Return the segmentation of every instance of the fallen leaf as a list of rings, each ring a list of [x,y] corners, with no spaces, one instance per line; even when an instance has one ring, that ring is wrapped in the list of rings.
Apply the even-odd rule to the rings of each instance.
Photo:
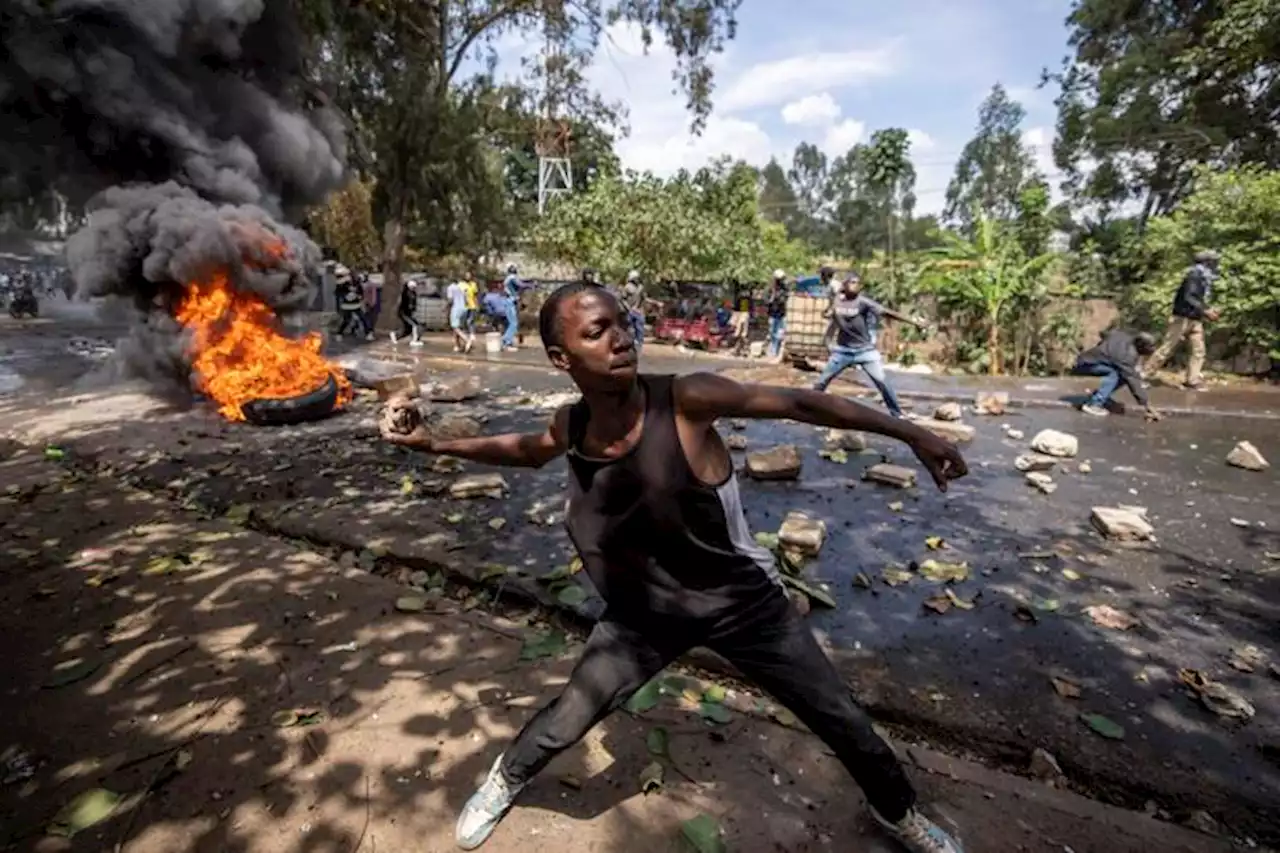
[[[488,525],[490,528],[496,531],[501,529],[506,525],[506,520],[501,517],[496,517],[489,520]]]
[[[1040,610],[1046,612],[1056,612],[1060,609],[1061,605],[1060,601],[1056,599],[1038,599],[1035,603],[1035,607]]]
[[[763,547],[771,551],[778,549],[779,540],[776,533],[762,532],[758,532],[754,534],[755,541]]]
[[[124,799],[121,796],[105,788],[94,788],[81,794],[62,807],[52,820],[47,830],[48,835],[68,838],[109,818]]]
[[[1085,610],[1094,623],[1102,627],[1123,631],[1131,628],[1139,624],[1139,620],[1130,614],[1107,605],[1092,605]]]
[[[782,576],[784,583],[798,590],[811,600],[833,609],[837,606],[835,601],[827,592],[817,585],[812,585],[792,575],[784,574]]]
[[[412,476],[406,475],[402,478],[400,490],[403,495],[410,495],[414,490],[414,484]]]
[[[786,727],[795,729],[800,727],[800,722],[790,710],[779,706],[773,709],[768,716],[776,722]]]
[[[921,575],[934,582],[961,582],[967,580],[970,576],[970,570],[968,564],[963,562],[957,563],[951,563],[929,559],[919,564],[919,571]]]
[[[925,543],[928,549],[933,550],[939,550],[946,547],[946,543],[942,536],[930,536],[925,539]]]
[[[660,701],[663,690],[662,685],[657,678],[648,682],[633,694],[627,701],[624,706],[627,711],[634,714],[642,714],[657,706]]]
[[[143,569],[142,574],[148,576],[165,575],[179,570],[190,564],[189,560],[184,560],[176,556],[153,557]]]
[[[559,782],[566,787],[572,790],[581,790],[582,784],[581,780],[577,777],[571,774],[566,774],[559,777]]]
[[[1081,579],[1081,575],[1077,572],[1071,569],[1063,569],[1062,574],[1064,578],[1070,581],[1077,581]]]
[[[424,597],[418,596],[403,596],[396,599],[394,607],[397,611],[405,613],[411,613],[422,612],[426,610],[428,603]]]
[[[646,737],[646,744],[650,754],[660,757],[667,757],[669,754],[669,733],[664,727],[658,726],[649,730]]]
[[[1181,682],[1193,690],[1203,705],[1220,716],[1235,719],[1248,720],[1255,716],[1256,710],[1253,704],[1236,691],[1218,682],[1214,681],[1197,670],[1185,668],[1178,671],[1178,675]]]
[[[557,599],[560,604],[570,607],[575,607],[581,605],[587,600],[587,593],[581,586],[576,583],[572,583],[561,589],[557,595]]]
[[[53,461],[61,460],[65,457],[65,453],[62,449],[55,446],[47,446],[44,451],[44,455],[46,459]]]
[[[894,587],[907,583],[914,577],[913,573],[897,566],[888,566],[882,572],[882,578],[887,585]]]
[[[510,572],[507,566],[493,563],[489,563],[481,567],[478,575],[478,579],[483,582],[507,576]]]
[[[244,524],[248,522],[252,514],[252,507],[247,504],[234,504],[228,508],[224,514],[224,518],[233,523],[240,524]]]
[[[1080,686],[1074,682],[1054,675],[1051,679],[1053,686],[1058,695],[1064,698],[1072,699],[1079,698],[1082,692]]]
[[[700,814],[695,817],[682,823],[681,828],[682,836],[693,848],[698,853],[727,853],[727,847],[721,835],[720,828],[716,820],[711,816],[704,814]]]
[[[845,464],[848,460],[848,456],[846,451],[842,449],[823,449],[818,452],[819,456],[837,464]]]
[[[972,600],[961,599],[949,586],[945,591],[946,596],[954,606],[964,610],[973,610],[976,603]]]
[[[47,688],[57,688],[67,686],[82,680],[94,673],[101,665],[101,659],[93,658],[78,658],[61,662],[54,666],[49,678],[45,682],[43,686]]]
[[[727,692],[723,686],[716,684],[712,684],[705,689],[701,698],[705,701],[719,704],[724,702],[727,697]]]
[[[537,635],[526,640],[521,650],[520,660],[530,660],[557,657],[564,653],[567,647],[567,638],[562,632],[552,631],[544,634]]]
[[[940,614],[948,613],[952,606],[952,602],[948,596],[940,594],[929,597],[923,601],[923,606]]]
[[[1081,720],[1096,733],[1105,738],[1113,740],[1123,740],[1125,736],[1125,731],[1123,727],[1106,717],[1098,714],[1081,714]]]
[[[289,709],[275,712],[271,718],[272,725],[279,728],[314,726],[324,721],[324,711],[313,709]]]
[[[703,700],[699,706],[699,713],[702,718],[716,724],[722,725],[731,722],[733,718],[732,712],[722,704]]]
[[[452,513],[445,516],[446,523],[454,524],[460,524],[465,518],[465,513]]]
[[[664,767],[659,761],[652,761],[641,772],[639,778],[640,789],[642,793],[647,794],[660,790],[663,786]]]
[[[865,572],[858,572],[853,579],[853,585],[864,589],[871,589],[873,585],[871,578]]]

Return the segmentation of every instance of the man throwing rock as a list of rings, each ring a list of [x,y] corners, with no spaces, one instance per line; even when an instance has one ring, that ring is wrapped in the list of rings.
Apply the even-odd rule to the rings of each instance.
[[[1098,345],[1080,355],[1073,370],[1074,374],[1101,377],[1102,383],[1081,407],[1082,413],[1100,417],[1109,415],[1108,405],[1122,382],[1127,386],[1137,402],[1144,407],[1146,419],[1153,421],[1160,421],[1161,415],[1151,407],[1138,368],[1139,359],[1155,352],[1154,338],[1146,333],[1133,333],[1119,328],[1106,332]]]

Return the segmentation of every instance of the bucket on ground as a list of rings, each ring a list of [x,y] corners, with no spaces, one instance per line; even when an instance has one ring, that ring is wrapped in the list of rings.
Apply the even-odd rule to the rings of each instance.
[[[502,349],[501,340],[501,335],[496,332],[488,332],[485,337],[485,351],[487,356],[494,356],[500,353]]]

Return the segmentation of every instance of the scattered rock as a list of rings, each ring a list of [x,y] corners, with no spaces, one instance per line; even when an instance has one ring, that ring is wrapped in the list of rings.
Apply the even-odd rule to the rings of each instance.
[[[1082,474],[1086,474],[1091,473],[1092,467],[1090,463],[1086,462],[1081,462],[1077,467],[1077,471]]]
[[[1056,782],[1065,780],[1065,775],[1055,757],[1044,748],[1036,748],[1032,753],[1029,765],[1029,771],[1036,778],[1049,782]]]
[[[802,459],[796,445],[781,445],[766,450],[747,453],[746,460],[746,471],[752,478],[762,480],[793,480],[798,478],[802,467]]]
[[[849,452],[860,452],[868,448],[868,443],[865,435],[859,431],[849,430],[828,429],[824,437],[824,448],[830,450],[843,450]]]
[[[467,374],[456,377],[440,380],[434,384],[430,394],[430,400],[440,402],[461,402],[476,397],[482,392],[483,388],[480,377],[474,374]]]
[[[372,385],[379,399],[385,401],[397,395],[403,395],[408,398],[417,398],[420,394],[420,387],[418,381],[412,374],[408,373],[375,380]]]
[[[1013,440],[1020,440],[1024,438],[1024,432],[1016,429],[1010,429],[1006,431],[1006,435]]]
[[[1084,610],[1094,623],[1102,627],[1123,631],[1128,630],[1140,624],[1140,620],[1132,615],[1109,605],[1093,605]]]
[[[745,436],[740,434],[731,434],[725,438],[725,444],[728,449],[732,451],[742,451],[746,449],[747,445],[747,440]]]
[[[1269,468],[1269,463],[1262,455],[1254,445],[1247,441],[1240,441],[1226,457],[1226,464],[1252,471],[1262,471]]]
[[[730,423],[731,428],[738,431],[745,430],[747,425],[747,421],[740,419],[732,419]]]
[[[933,414],[934,419],[941,421],[959,421],[962,416],[962,410],[960,404],[955,402],[947,402],[938,406]]]
[[[1144,513],[1133,512],[1133,508],[1117,507],[1092,507],[1091,522],[1101,533],[1109,538],[1120,540],[1148,540],[1154,537],[1154,528],[1146,519]]]
[[[784,547],[809,557],[817,556],[824,542],[827,531],[825,523],[819,519],[814,519],[804,512],[794,511],[788,513],[778,531],[778,541]]]
[[[1057,486],[1049,475],[1042,472],[1034,471],[1030,471],[1025,474],[1025,481],[1030,485],[1036,488],[1044,494],[1048,495],[1056,491]]]
[[[1031,448],[1035,451],[1050,456],[1064,458],[1075,457],[1078,452],[1078,441],[1075,436],[1054,430],[1047,429],[1041,431],[1032,439]]]
[[[402,435],[406,435],[412,432],[423,420],[423,416],[418,404],[407,394],[397,394],[388,399],[379,416],[380,428]]]
[[[1242,672],[1252,673],[1258,668],[1265,666],[1267,662],[1267,654],[1253,643],[1235,647],[1231,650],[1228,662],[1235,669]]]
[[[499,498],[503,497],[508,488],[507,481],[498,473],[486,473],[461,477],[449,486],[450,497],[462,499],[480,497]]]
[[[1197,670],[1185,668],[1178,671],[1178,678],[1185,685],[1191,689],[1203,706],[1222,717],[1244,721],[1252,719],[1256,713],[1254,705],[1236,691],[1219,682],[1214,681]]]
[[[756,359],[763,358],[766,351],[767,341],[754,341],[749,344],[748,351],[749,358]]]
[[[1022,472],[1030,472],[1047,471],[1053,469],[1056,464],[1056,460],[1051,457],[1034,454],[1024,454],[1017,457],[1014,464],[1017,469]]]
[[[908,488],[915,485],[917,475],[915,470],[887,463],[881,463],[870,467],[863,473],[863,479],[900,488]]]
[[[1005,392],[980,392],[975,396],[974,409],[978,414],[998,416],[1004,414],[1009,404],[1009,394]]]
[[[951,422],[929,418],[913,419],[913,422],[937,435],[957,444],[970,441],[974,438],[976,431],[974,427],[957,422]]]
[[[1220,835],[1220,828],[1218,823],[1213,817],[1203,810],[1198,810],[1191,813],[1185,822],[1186,826],[1192,829],[1210,836],[1216,836]]]
[[[450,440],[455,439],[476,437],[482,433],[482,425],[479,420],[471,416],[460,415],[444,415],[428,419],[428,427],[434,439]]]

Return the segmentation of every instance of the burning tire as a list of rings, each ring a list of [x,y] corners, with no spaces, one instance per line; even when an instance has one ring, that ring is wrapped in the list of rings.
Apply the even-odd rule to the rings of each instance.
[[[325,383],[315,390],[306,394],[280,399],[261,399],[249,401],[241,406],[241,411],[247,421],[255,425],[268,426],[289,425],[323,418],[332,413],[338,404],[339,386],[331,373]]]

